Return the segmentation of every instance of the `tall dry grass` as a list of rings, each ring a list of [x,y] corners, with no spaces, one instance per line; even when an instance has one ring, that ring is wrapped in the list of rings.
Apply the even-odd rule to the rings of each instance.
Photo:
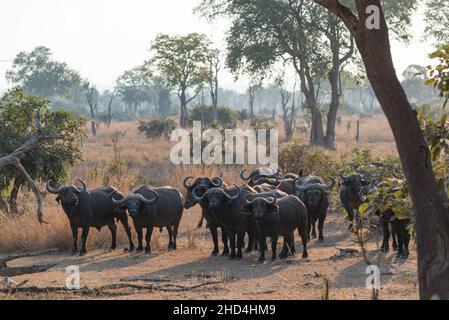
[[[110,128],[100,127],[97,137],[89,137],[83,144],[83,160],[71,169],[71,180],[84,179],[90,189],[106,185],[111,185],[126,193],[141,185],[170,185],[184,192],[182,181],[187,176],[216,176],[221,175],[228,184],[241,183],[239,174],[243,166],[211,166],[193,165],[175,166],[168,160],[172,143],[163,139],[149,140],[137,130],[138,122],[128,122],[126,123],[113,123]],[[49,248],[69,249],[71,245],[71,235],[66,216],[54,199],[54,195],[46,195],[45,200],[45,218],[50,224],[41,226],[36,220],[33,194],[23,194],[20,204],[22,213],[18,216],[11,216],[0,212],[0,253],[13,251],[34,250]],[[361,128],[360,147],[372,149],[376,154],[396,154],[392,133],[384,116],[360,119]],[[357,117],[343,117],[337,128],[336,151],[330,153],[333,158],[338,159],[350,153],[356,145],[355,141]],[[109,230],[105,228],[99,233],[92,229],[89,235],[88,248],[108,248],[110,244]],[[118,226],[118,243],[126,246],[127,242],[122,226]],[[306,143],[309,134],[297,131],[296,136]],[[123,133],[118,143],[114,144],[112,137],[118,132]],[[280,140],[282,140],[282,129],[279,124]],[[188,240],[193,247],[195,240]],[[156,246],[158,240],[154,237]],[[119,161],[116,160],[119,153]]]

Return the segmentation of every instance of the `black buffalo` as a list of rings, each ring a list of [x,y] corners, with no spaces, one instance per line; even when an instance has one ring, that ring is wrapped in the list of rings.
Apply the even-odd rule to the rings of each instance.
[[[380,251],[383,252],[389,252],[389,243],[390,235],[392,235],[393,241],[393,248],[397,250],[396,256],[401,259],[407,259],[409,255],[409,247],[410,235],[407,229],[410,223],[411,219],[397,219],[394,212],[391,208],[387,208],[381,211],[379,209],[375,214],[380,217],[383,234],[383,242]],[[382,187],[387,185],[384,181],[376,187],[371,184],[371,187],[367,187],[363,189],[360,193],[360,197],[364,203],[368,201],[364,194],[367,193],[371,193],[377,190],[378,187]],[[400,189],[394,189],[390,192],[395,192]],[[391,234],[389,227],[391,224]]]
[[[302,240],[303,248],[302,258],[308,257],[307,248],[307,210],[305,206],[296,196],[290,195],[277,199],[276,197],[272,196],[266,198],[258,196],[254,197],[247,195],[245,198],[245,203],[242,209],[243,212],[254,217],[256,221],[257,229],[259,237],[259,243],[260,253],[259,262],[265,261],[265,247],[266,237],[271,237],[272,256],[272,260],[276,260],[276,248],[279,235],[284,237],[284,247],[279,258],[286,258],[288,251],[294,252],[293,232],[298,229]]]
[[[199,203],[202,209],[202,214],[200,222],[198,223],[198,227],[201,227],[203,218],[205,218],[207,222],[207,226],[210,230],[212,236],[214,248],[211,255],[215,256],[219,254],[218,237],[218,228],[221,228],[223,248],[222,256],[229,255],[228,236],[226,230],[223,225],[209,209],[203,203]],[[197,178],[191,185],[187,182],[194,177],[188,177],[184,179],[183,185],[187,191],[186,197],[183,208],[188,209],[194,206],[198,203],[192,195],[192,192],[196,187],[197,195],[202,196],[208,189],[213,188],[227,187],[224,183],[221,178],[217,177],[211,179],[206,177]]]
[[[257,193],[254,189],[244,186],[233,186],[235,187],[226,189],[220,188],[211,188],[204,192],[204,194],[200,196],[196,192],[199,187],[196,188],[191,192],[196,202],[201,203],[204,208],[207,208],[207,211],[214,215],[219,222],[224,226],[228,234],[230,245],[230,259],[241,259],[243,255],[242,253],[243,249],[245,233],[248,233],[249,241],[249,248],[252,248],[251,240],[256,235],[255,224],[253,227],[248,216],[241,213],[241,209],[244,202],[244,198],[246,194]]]
[[[295,185],[295,195],[304,203],[307,208],[308,218],[307,236],[310,240],[310,232],[312,232],[312,238],[316,239],[316,232],[315,225],[318,220],[318,231],[319,233],[318,238],[320,242],[324,241],[324,236],[323,232],[324,224],[326,218],[329,205],[329,193],[335,185],[335,179],[329,178],[333,181],[329,184],[324,184],[324,182],[321,178],[315,176],[305,177],[298,180]]]
[[[86,243],[90,227],[96,228],[100,231],[102,227],[106,226],[110,229],[112,238],[111,250],[116,249],[116,241],[117,227],[115,222],[115,218],[122,223],[129,240],[129,250],[133,251],[134,247],[126,213],[124,210],[114,209],[110,196],[111,192],[116,192],[118,198],[124,198],[114,187],[108,187],[92,190],[88,190],[86,184],[81,180],[82,188],[80,189],[72,185],[62,185],[55,189],[50,186],[51,181],[46,183],[46,188],[49,193],[57,194],[56,200],[60,203],[69,220],[73,238],[73,243],[72,254],[78,253],[78,229],[82,227],[81,242],[81,249],[79,254],[83,255],[87,252],[86,247]]]
[[[169,234],[169,243],[168,248],[176,250],[177,246],[176,242],[179,227],[183,212],[183,197],[177,189],[170,187],[160,187],[142,186],[123,199],[119,200],[115,199],[115,194],[112,194],[112,200],[115,207],[119,208],[126,209],[133,220],[138,237],[138,244],[137,251],[142,253],[143,247],[143,228],[147,229],[145,238],[146,242],[145,253],[147,254],[151,253],[151,239],[153,228],[166,228]]]
[[[347,176],[341,173],[342,183],[340,191],[340,199],[343,206],[348,213],[349,225],[349,230],[353,229],[354,212],[355,210],[357,220],[359,218],[358,207],[364,202],[360,194],[361,190],[365,187],[371,184],[363,175],[357,173],[353,174]]]
[[[252,187],[265,183],[269,183],[270,184],[278,180],[291,179],[297,179],[302,175],[302,171],[299,175],[291,173],[283,174],[278,169],[277,171],[271,168],[260,168],[258,169],[254,169],[250,171],[248,175],[244,176],[248,170],[243,170],[240,175],[243,180],[247,181],[248,185]]]

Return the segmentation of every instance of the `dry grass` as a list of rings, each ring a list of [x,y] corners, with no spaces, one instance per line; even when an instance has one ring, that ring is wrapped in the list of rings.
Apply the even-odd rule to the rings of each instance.
[[[128,122],[126,123],[113,123],[110,129],[101,126],[97,138],[90,137],[83,143],[83,160],[72,169],[72,180],[81,179],[85,180],[90,188],[100,187],[106,184],[114,186],[125,193],[143,184],[160,185],[171,185],[183,191],[182,182],[186,176],[214,176],[221,175],[228,184],[241,183],[239,176],[240,166],[176,166],[171,164],[169,157],[171,146],[170,142],[163,139],[149,140],[137,130],[138,122]],[[59,248],[65,250],[70,247],[71,238],[66,216],[54,200],[54,196],[48,195],[45,200],[45,215],[49,225],[39,225],[34,214],[34,201],[31,195],[24,195],[21,200],[22,214],[18,217],[13,217],[0,213],[0,248],[2,252],[51,248]],[[361,134],[360,147],[369,148],[377,154],[387,154],[396,153],[393,138],[386,119],[382,115],[371,118],[361,119]],[[356,146],[355,141],[356,117],[345,117],[337,127],[337,151],[329,153],[336,159],[348,153]],[[89,248],[101,248],[109,246],[110,237],[108,229],[104,228],[100,233],[94,231],[89,234]],[[114,146],[111,137],[116,132],[126,133],[116,146],[120,157],[126,164],[120,170],[110,171],[111,165],[115,157]],[[189,248],[196,247],[195,233],[189,236]],[[119,241],[126,244],[126,236],[119,225]],[[348,132],[347,122],[353,123]],[[306,135],[302,134],[301,139],[306,140]],[[159,241],[154,237],[156,246]]]

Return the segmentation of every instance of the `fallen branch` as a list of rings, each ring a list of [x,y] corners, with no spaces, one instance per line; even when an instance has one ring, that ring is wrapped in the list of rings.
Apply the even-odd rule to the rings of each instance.
[[[38,221],[41,223],[46,223],[43,219],[43,205],[42,196],[40,191],[35,181],[30,177],[25,168],[21,165],[20,161],[31,148],[36,144],[46,140],[51,140],[62,139],[64,135],[56,135],[48,136],[44,135],[41,125],[40,114],[41,113],[37,112],[36,119],[36,124],[37,132],[32,136],[18,148],[8,155],[0,157],[0,167],[11,165],[15,167],[22,175],[30,185],[36,197],[37,203],[37,211]]]
[[[45,251],[25,253],[17,254],[5,257],[0,259],[0,276],[6,277],[10,277],[19,275],[37,273],[43,272],[55,266],[56,264],[37,265],[21,267],[8,267],[7,262],[17,259],[28,257],[32,257],[50,253],[58,251],[55,249],[45,250]]]

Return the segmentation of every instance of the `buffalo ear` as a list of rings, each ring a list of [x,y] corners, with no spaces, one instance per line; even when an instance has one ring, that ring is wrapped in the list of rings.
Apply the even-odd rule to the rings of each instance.
[[[271,214],[277,214],[279,211],[279,206],[276,204],[272,204],[274,205],[268,205],[267,210],[268,213]]]
[[[252,205],[247,204],[243,204],[245,205],[242,205],[241,213],[243,214],[250,215],[252,214]]]

